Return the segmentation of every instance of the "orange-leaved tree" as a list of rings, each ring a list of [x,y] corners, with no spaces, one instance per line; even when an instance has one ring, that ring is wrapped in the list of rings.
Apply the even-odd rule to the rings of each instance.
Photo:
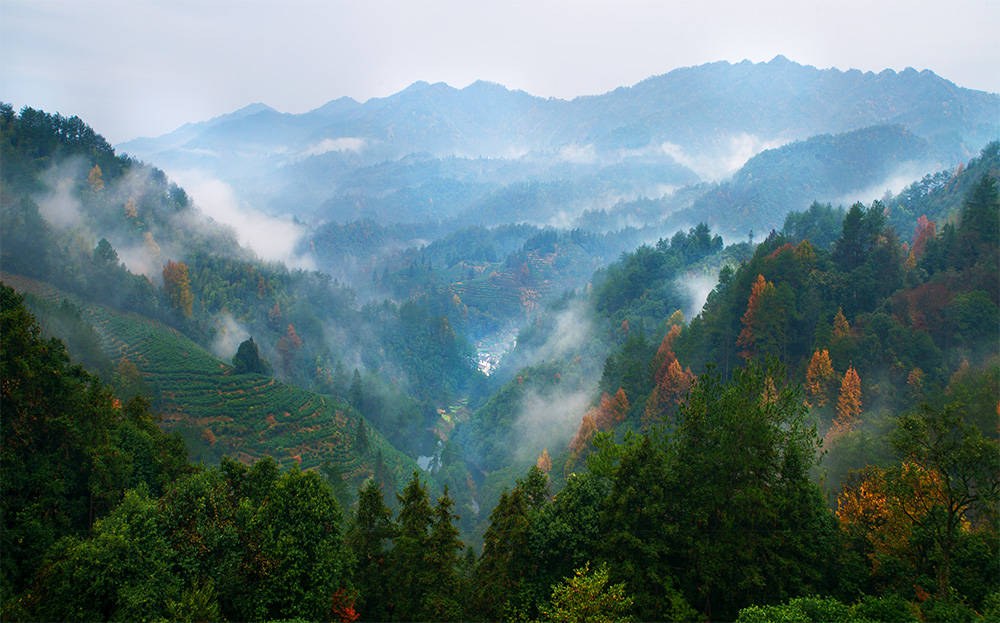
[[[835,377],[829,353],[826,349],[821,350],[817,349],[811,359],[806,374],[805,388],[812,406],[824,407],[829,400],[830,382]]]
[[[183,263],[169,260],[163,270],[164,288],[172,305],[179,310],[187,317],[191,317],[193,299],[188,272],[188,267]]]
[[[837,416],[827,433],[826,440],[832,441],[853,430],[857,419],[862,410],[860,377],[854,367],[850,366],[843,377],[841,388],[836,407]]]
[[[759,337],[757,325],[760,319],[763,300],[767,297],[774,295],[775,287],[773,283],[766,280],[762,274],[758,274],[757,278],[752,286],[746,310],[741,320],[743,328],[737,339],[737,345],[741,347],[740,356],[744,358],[749,358],[755,355],[757,350],[756,345]]]
[[[547,451],[547,449],[543,449],[536,462],[537,467],[544,472],[548,473],[551,471],[552,463],[551,459]]]

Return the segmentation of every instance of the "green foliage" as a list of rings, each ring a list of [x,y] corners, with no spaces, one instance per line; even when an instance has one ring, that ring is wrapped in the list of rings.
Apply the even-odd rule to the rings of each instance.
[[[518,480],[512,491],[504,490],[490,516],[490,522],[483,538],[483,550],[475,569],[475,583],[477,588],[476,607],[481,616],[492,619],[506,617],[529,616],[544,598],[549,585],[539,581],[540,568],[529,544],[535,515],[546,505],[548,490],[546,476],[536,467],[531,467],[526,478]]]
[[[686,232],[679,231],[669,240],[661,239],[655,247],[641,246],[632,253],[624,254],[620,261],[595,274],[594,304],[599,314],[609,319],[611,326],[617,327],[626,320],[633,331],[652,333],[660,328],[660,324],[676,310],[686,307],[685,296],[675,282],[682,272],[711,255],[718,254],[723,248],[722,238],[717,235],[713,237],[706,224],[702,223]]]
[[[96,523],[91,538],[67,537],[50,550],[37,578],[11,609],[41,620],[146,620],[166,617],[201,620],[205,616],[234,620],[262,620],[290,616],[313,620],[330,620],[333,594],[349,585],[347,574],[350,558],[342,543],[340,509],[316,473],[295,470],[280,475],[272,461],[264,460],[249,468],[233,462],[177,480],[158,500],[133,490],[108,517]]]
[[[609,571],[606,564],[591,570],[588,563],[575,571],[573,576],[568,578],[553,588],[550,605],[542,609],[542,620],[557,623],[577,623],[583,621],[598,623],[625,623],[633,620],[629,614],[633,599],[626,594],[624,583],[609,585]]]
[[[928,511],[921,527],[927,530],[940,559],[937,563],[938,597],[946,597],[951,586],[951,571],[954,550],[962,521],[974,521],[981,526],[985,524],[996,534],[998,517],[996,509],[1000,499],[1000,442],[984,438],[981,432],[962,417],[960,404],[953,403],[939,410],[925,405],[917,414],[903,416],[892,438],[893,445],[904,461],[917,465],[938,477],[941,481],[931,499],[917,500],[918,504]],[[909,486],[905,470],[892,470],[889,477],[891,483],[897,483],[905,491]]]
[[[261,359],[257,346],[254,342],[252,336],[239,345],[238,349],[232,360],[235,373],[240,374],[245,374],[249,373],[267,375],[271,372],[270,367],[267,363]]]
[[[393,620],[462,620],[464,607],[458,601],[461,590],[460,581],[457,574],[458,552],[463,548],[453,524],[454,516],[451,512],[453,503],[446,490],[433,510],[430,505],[426,488],[421,482],[417,471],[399,497],[398,529],[393,540],[393,546],[390,556],[389,581],[396,589],[393,594]]]
[[[911,605],[897,596],[881,597],[867,596],[852,607],[832,598],[814,597],[794,598],[783,604],[766,606],[755,605],[742,609],[736,623],[873,623],[918,622]]]
[[[9,287],[0,285],[0,332],[3,336],[0,376],[4,379],[2,393],[2,501],[3,541],[2,590],[6,597],[23,589],[46,550],[62,536],[85,533],[96,520],[118,504],[127,489],[146,485],[156,494],[175,477],[189,471],[183,445],[178,437],[165,435],[155,426],[146,402],[138,397],[122,407],[115,404],[110,389],[78,366],[71,366],[64,346],[56,339],[44,339],[32,316],[24,308],[22,298]]]
[[[928,143],[900,125],[879,125],[834,135],[824,134],[761,152],[746,162],[732,178],[697,200],[686,213],[695,218],[703,219],[728,237],[743,238],[748,231],[766,232],[777,227],[789,211],[803,208],[816,199],[841,196],[849,189],[860,190],[870,187],[889,177],[901,162],[928,156]]]
[[[648,435],[633,445],[620,460],[602,516],[605,555],[635,597],[638,617],[648,619],[667,609],[660,592],[650,592],[650,587],[676,585],[686,599],[712,617],[734,617],[740,608],[752,603],[780,599],[825,587],[828,578],[810,562],[833,554],[835,528],[817,487],[807,478],[819,443],[814,430],[805,423],[801,396],[791,388],[774,388],[781,371],[750,365],[725,384],[712,372],[700,376],[686,403],[680,409],[676,435],[662,440]]]
[[[369,480],[359,492],[357,509],[346,539],[356,561],[352,576],[354,585],[360,593],[357,605],[359,613],[365,620],[380,621],[388,620],[391,614],[391,606],[397,589],[388,581],[388,545],[395,533],[391,512],[384,504],[382,492],[374,480]]]

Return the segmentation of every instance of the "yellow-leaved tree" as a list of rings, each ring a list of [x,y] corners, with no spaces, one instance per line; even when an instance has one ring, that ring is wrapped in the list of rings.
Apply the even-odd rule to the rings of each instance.
[[[806,374],[805,388],[809,399],[810,406],[824,407],[829,400],[830,384],[835,375],[829,354],[826,349],[821,350],[817,349],[811,359]]]
[[[191,317],[193,299],[188,272],[188,267],[183,263],[169,260],[163,270],[164,288],[172,305],[179,310],[187,317]]]

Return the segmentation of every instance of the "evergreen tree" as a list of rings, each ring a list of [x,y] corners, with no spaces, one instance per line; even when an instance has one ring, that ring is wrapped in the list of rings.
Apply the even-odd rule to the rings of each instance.
[[[258,348],[252,337],[252,336],[240,344],[232,360],[233,365],[237,374],[243,374],[250,373],[266,375],[271,373],[270,367],[260,356]]]
[[[390,583],[399,590],[395,595],[393,607],[393,620],[402,621],[419,620],[424,606],[424,600],[433,588],[428,581],[431,576],[427,573],[424,560],[432,517],[432,512],[426,488],[420,480],[418,471],[414,471],[412,478],[398,498],[399,507],[398,520],[398,529],[390,557]]]
[[[455,502],[449,497],[446,485],[444,491],[433,511],[433,518],[425,552],[425,571],[428,575],[428,592],[425,596],[419,619],[431,621],[458,621],[463,619],[463,609],[459,600],[461,593],[461,579],[458,572],[459,554],[463,547],[453,522],[457,517],[451,512]]]
[[[388,567],[388,546],[395,533],[395,529],[389,508],[384,504],[382,492],[374,480],[369,480],[359,492],[357,509],[348,534],[348,545],[354,556],[355,563],[352,576],[354,585],[359,592],[357,607],[361,617],[367,621],[386,621],[391,619],[391,607],[397,592],[406,588],[390,585]]]

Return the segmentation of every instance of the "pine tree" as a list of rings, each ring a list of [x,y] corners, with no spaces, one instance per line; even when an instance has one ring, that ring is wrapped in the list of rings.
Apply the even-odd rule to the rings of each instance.
[[[390,503],[396,499],[395,490],[396,492],[396,483],[394,474],[388,467],[385,462],[381,447],[377,447],[373,478],[376,484],[384,494],[390,496]]]
[[[624,390],[620,387],[613,398],[604,392],[594,417],[595,424],[598,430],[608,432],[612,430],[621,422],[625,419],[630,406]]]
[[[138,218],[138,213],[137,204],[135,198],[130,196],[124,206],[124,211],[127,218],[134,219]]]
[[[348,534],[348,545],[354,555],[353,584],[360,592],[356,608],[366,621],[384,621],[389,619],[395,586],[388,584],[387,550],[388,544],[395,532],[390,510],[384,504],[382,492],[374,480],[369,480],[359,492],[357,509]]]
[[[478,619],[493,620],[527,617],[524,609],[534,606],[535,599],[543,596],[530,594],[533,588],[532,579],[537,571],[537,561],[532,555],[529,545],[529,536],[531,529],[531,514],[540,511],[548,500],[548,478],[538,467],[532,466],[525,479],[519,479],[513,491],[504,490],[499,501],[490,516],[490,523],[483,537],[483,551],[475,572],[476,584],[478,591],[476,602]]]
[[[433,512],[433,518],[425,552],[424,562],[427,579],[428,592],[424,597],[419,619],[431,621],[455,621],[462,620],[462,607],[459,601],[461,590],[461,579],[458,573],[459,553],[464,547],[458,537],[458,530],[454,527],[453,520],[458,518],[451,512],[455,502],[449,497],[446,485],[442,495],[438,500]]]
[[[647,429],[655,423],[666,421],[674,411],[675,407],[681,403],[689,391],[694,377],[689,368],[683,371],[672,350],[673,343],[680,332],[680,326],[674,325],[664,338],[658,350],[653,363],[656,370],[654,377],[656,383],[647,401],[641,419],[642,428]]]
[[[363,456],[367,455],[370,450],[370,443],[368,433],[365,426],[363,418],[359,417],[354,437],[354,447],[359,454]]]
[[[303,342],[296,332],[293,324],[289,323],[286,329],[286,334],[276,343],[276,349],[281,357],[283,365],[286,371],[290,371],[296,353],[301,349]]]
[[[594,434],[598,429],[593,415],[589,412],[583,416],[583,418],[577,432],[570,444],[569,448],[572,454],[578,457],[586,448]]]
[[[418,471],[414,471],[411,479],[402,493],[397,496],[400,507],[398,518],[398,529],[390,557],[391,564],[390,581],[391,585],[400,589],[394,600],[393,620],[407,621],[420,620],[424,599],[428,594],[430,588],[424,562],[424,556],[428,542],[428,532],[432,519],[432,512],[426,487],[420,480]]]

